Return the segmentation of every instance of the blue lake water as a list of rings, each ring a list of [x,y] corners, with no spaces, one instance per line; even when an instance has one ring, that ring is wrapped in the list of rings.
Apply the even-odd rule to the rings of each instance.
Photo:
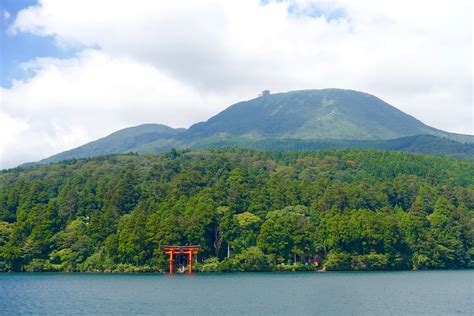
[[[282,315],[473,315],[474,282],[474,271],[422,271],[418,272],[326,273],[257,273],[176,275],[172,276],[147,274],[0,274],[0,315],[43,314],[143,314],[174,315],[178,314],[227,315],[277,314]]]

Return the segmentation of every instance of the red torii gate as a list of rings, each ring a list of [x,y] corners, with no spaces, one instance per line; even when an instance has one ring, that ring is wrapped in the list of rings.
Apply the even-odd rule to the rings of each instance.
[[[197,254],[200,247],[199,245],[192,245],[190,246],[163,246],[163,248],[166,254],[169,254],[170,260],[169,266],[170,272],[168,273],[173,274],[174,272],[174,255],[177,254],[184,254],[188,255],[188,273],[192,273],[192,256]]]

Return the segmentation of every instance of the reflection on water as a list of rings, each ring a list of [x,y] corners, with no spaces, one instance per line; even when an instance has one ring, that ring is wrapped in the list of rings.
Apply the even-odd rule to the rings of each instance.
[[[303,314],[340,315],[355,314],[392,315],[423,314],[446,315],[473,315],[473,287],[474,271],[426,271],[420,272],[327,273],[260,273],[179,275],[169,276],[165,275],[69,274],[0,274],[0,315],[31,314],[198,314],[202,315],[217,314],[265,314],[298,315]]]

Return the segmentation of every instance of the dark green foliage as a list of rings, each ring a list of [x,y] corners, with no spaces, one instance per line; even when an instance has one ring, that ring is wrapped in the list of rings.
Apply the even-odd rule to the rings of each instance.
[[[238,103],[231,106],[207,121],[193,125],[187,132],[182,134],[177,138],[204,138],[215,135],[225,134],[235,136],[242,136],[248,139],[274,138],[291,139],[327,139],[359,140],[392,139],[407,136],[427,134],[439,136],[457,140],[474,142],[473,137],[448,133],[429,127],[413,117],[400,111],[387,103],[372,95],[351,90],[333,89],[323,89],[321,90],[305,90],[274,94]]]
[[[290,261],[292,257],[315,253],[314,242],[311,236],[313,227],[310,226],[308,212],[306,208],[301,206],[287,207],[282,210],[269,212],[264,223],[261,228],[259,236],[259,245],[265,252],[275,254],[278,262]]]
[[[445,155],[457,158],[467,158],[474,159],[474,143],[462,143],[444,138],[431,135],[416,135],[386,140],[341,140],[335,139],[327,140],[312,140],[289,138],[266,138],[259,140],[254,140],[242,137],[228,137],[210,138],[198,141],[192,144],[191,148],[198,149],[213,148],[234,147],[273,151],[290,151],[294,150],[303,151],[307,151],[334,148],[361,148],[400,151],[438,155]]]
[[[38,163],[58,162],[64,160],[131,152],[143,153],[168,151],[172,148],[207,149],[211,148],[234,147],[268,150],[311,150],[333,148],[369,148],[385,150],[394,150],[474,159],[474,136],[449,133],[428,126],[374,96],[357,91],[336,89],[325,89],[321,90],[304,90],[273,94],[234,104],[205,122],[198,123],[187,129],[175,129],[159,124],[146,124],[120,130],[108,136],[68,151],[63,152],[43,160]],[[26,165],[36,165],[32,163]]]
[[[167,140],[186,130],[184,129],[174,129],[165,125],[159,124],[144,124],[142,125],[122,129],[107,136],[79,147],[55,155],[41,161],[38,163],[48,163],[57,162],[68,159],[84,158],[98,156],[131,152],[136,151],[140,147],[150,143],[156,143],[160,140],[167,144]]]
[[[172,151],[157,155],[124,155],[75,160],[37,167],[0,172],[0,271],[109,271],[132,272],[166,271],[167,259],[159,246],[170,244],[198,244],[202,246],[196,269],[203,271],[291,271],[316,269],[315,259],[322,261],[318,268],[330,270],[366,270],[464,268],[473,267],[474,163],[470,161],[393,152],[369,150],[329,150],[314,152],[261,152],[239,149],[218,149],[205,151]]]
[[[229,272],[252,272],[267,271],[271,271],[272,267],[272,256],[266,254],[261,250],[257,247],[251,247],[231,257],[225,259],[220,263],[219,267],[220,271]]]

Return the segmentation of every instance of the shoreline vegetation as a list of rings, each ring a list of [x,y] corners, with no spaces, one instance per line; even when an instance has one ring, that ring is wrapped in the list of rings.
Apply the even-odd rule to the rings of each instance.
[[[237,274],[246,273],[251,274],[266,273],[285,274],[300,273],[307,274],[318,273],[328,274],[335,273],[369,273],[412,272],[459,271],[474,271],[473,268],[441,269],[403,270],[328,270],[320,269],[322,270],[286,270],[284,271],[280,270],[258,271],[235,271],[231,272],[221,271],[216,271],[212,272],[195,270],[193,266],[193,274]],[[17,275],[40,274],[79,274],[102,275],[164,275],[190,275],[186,272],[178,272],[176,271],[172,274],[167,271],[161,270],[155,270],[130,269],[123,271],[116,270],[104,271],[53,271],[49,270],[39,271],[16,271],[0,272],[0,275]]]
[[[350,149],[307,152],[265,152],[243,149],[228,148],[202,151],[174,150],[161,154],[125,154],[73,160],[30,168],[17,168],[0,172],[0,272],[167,273],[168,259],[160,245],[200,245],[199,260],[193,264],[193,270],[200,272],[317,271],[369,271],[443,269],[472,269],[474,265],[474,165],[472,161],[388,151]]]

